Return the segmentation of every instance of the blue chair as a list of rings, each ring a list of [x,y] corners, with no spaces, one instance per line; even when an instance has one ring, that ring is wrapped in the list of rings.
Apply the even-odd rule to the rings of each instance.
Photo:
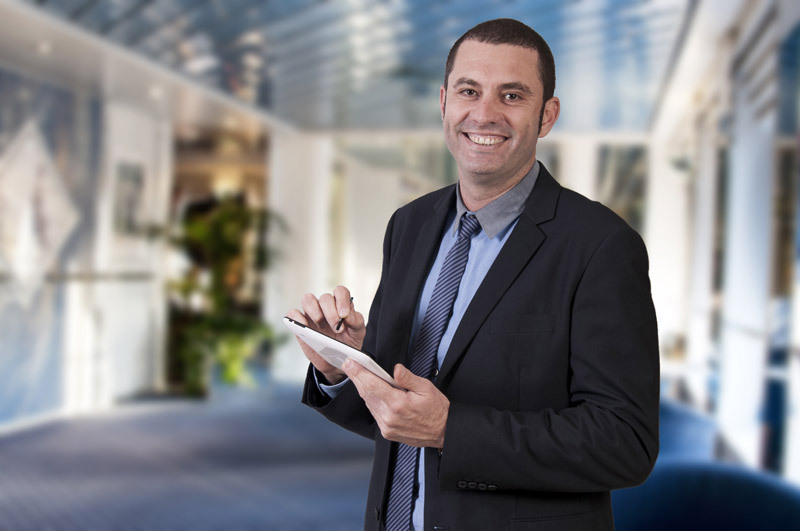
[[[800,489],[774,476],[735,465],[713,462],[665,458],[658,461],[651,475],[642,486],[612,492],[612,501],[617,531],[694,531],[723,530],[727,531],[778,530],[800,530]]]
[[[612,492],[612,501],[617,531],[643,531],[678,530],[685,531],[721,529],[727,531],[800,529],[800,490],[776,477],[740,466],[713,461],[717,437],[717,430],[713,419],[682,404],[662,398],[660,410],[660,451],[658,461],[651,475],[642,486]]]
[[[717,434],[716,424],[712,418],[685,405],[671,400],[662,398],[660,405],[659,417],[660,425],[660,458],[671,457],[677,457],[695,460],[713,460]]]

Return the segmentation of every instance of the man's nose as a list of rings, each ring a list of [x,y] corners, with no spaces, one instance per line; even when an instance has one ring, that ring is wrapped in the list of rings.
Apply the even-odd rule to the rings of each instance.
[[[500,102],[498,102],[496,98],[488,96],[484,96],[477,100],[473,108],[471,113],[473,120],[479,123],[497,123],[501,121]]]

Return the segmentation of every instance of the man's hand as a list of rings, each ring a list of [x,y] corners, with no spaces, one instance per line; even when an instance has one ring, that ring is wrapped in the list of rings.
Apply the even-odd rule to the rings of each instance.
[[[396,389],[380,378],[351,360],[347,360],[343,366],[347,375],[353,382],[379,426],[384,438],[418,447],[443,448],[445,431],[450,402],[429,380],[415,375],[401,364],[395,365],[394,378],[406,391]]]
[[[365,323],[363,315],[354,309],[349,290],[341,285],[334,289],[333,294],[326,293],[318,298],[309,292],[302,297],[302,310],[293,309],[288,312],[287,317],[360,350],[366,333]],[[320,371],[331,384],[339,383],[346,378],[346,374],[326,361],[315,351],[297,337],[298,342],[306,356],[316,369]],[[334,329],[341,318],[343,322],[338,332]]]

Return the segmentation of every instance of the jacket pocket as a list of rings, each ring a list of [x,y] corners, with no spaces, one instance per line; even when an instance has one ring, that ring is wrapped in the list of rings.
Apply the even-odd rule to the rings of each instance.
[[[491,333],[496,334],[525,334],[534,333],[551,332],[555,330],[555,314],[543,313],[536,313],[534,314],[521,314],[506,316],[502,318],[497,317],[493,318],[491,325]]]
[[[512,520],[510,526],[510,531],[594,531],[602,528],[598,526],[598,521],[599,515],[593,512],[543,519],[526,519]]]

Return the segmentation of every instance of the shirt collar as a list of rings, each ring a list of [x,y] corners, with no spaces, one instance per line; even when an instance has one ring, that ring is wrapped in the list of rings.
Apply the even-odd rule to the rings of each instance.
[[[538,177],[540,165],[537,160],[531,169],[519,183],[496,199],[475,212],[482,229],[490,239],[494,237],[505,228],[521,214]],[[456,185],[456,222],[453,227],[454,235],[459,226],[458,222],[463,214],[470,212],[464,204],[460,192],[460,187]]]

